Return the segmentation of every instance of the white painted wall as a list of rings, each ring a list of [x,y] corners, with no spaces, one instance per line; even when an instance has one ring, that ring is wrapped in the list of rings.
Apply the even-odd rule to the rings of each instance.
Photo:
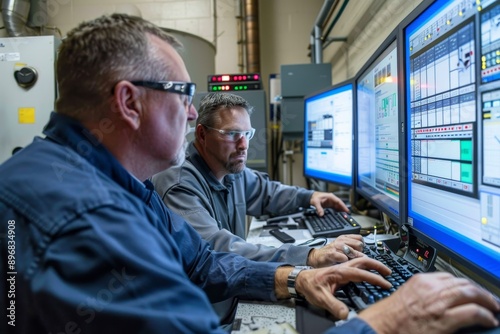
[[[240,13],[239,0],[165,0],[161,1],[145,0],[48,0],[49,24],[59,29],[64,35],[81,21],[94,18],[100,15],[115,12],[123,12],[140,16],[162,27],[184,31],[200,37],[213,44],[216,48],[215,69],[216,73],[238,73],[237,18]],[[348,37],[348,41],[331,43],[324,51],[323,62],[332,62],[332,73],[333,83],[339,82],[355,75],[371,55],[398,23],[423,0],[350,0],[344,12],[332,31],[329,37]],[[309,50],[310,37],[314,22],[325,0],[259,0],[259,6],[261,73],[264,80],[264,87],[268,92],[268,78],[271,73],[279,73],[280,65],[287,64],[310,63]],[[302,158],[299,154],[295,159],[293,182],[303,186],[302,169]],[[1,29],[0,36],[5,35],[5,29]],[[202,88],[206,83],[198,83]]]

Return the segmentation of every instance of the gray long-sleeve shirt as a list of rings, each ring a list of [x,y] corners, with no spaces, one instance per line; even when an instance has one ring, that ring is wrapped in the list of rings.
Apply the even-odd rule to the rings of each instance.
[[[168,207],[186,219],[215,250],[234,252],[253,260],[286,262],[293,265],[305,265],[310,248],[285,244],[278,248],[247,243],[245,239],[246,235],[245,224],[246,215],[259,216],[266,214],[280,215],[295,210],[299,207],[308,207],[313,191],[293,186],[284,185],[279,182],[270,180],[266,174],[247,168],[240,173],[227,175],[221,184],[212,173],[192,143],[188,146],[186,161],[180,166],[170,168],[154,176],[152,180],[158,193]]]

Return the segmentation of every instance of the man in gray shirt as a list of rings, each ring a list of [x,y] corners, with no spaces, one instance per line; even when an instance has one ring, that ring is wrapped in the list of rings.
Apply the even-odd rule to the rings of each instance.
[[[298,187],[285,185],[269,179],[267,174],[246,168],[247,148],[255,130],[251,128],[250,115],[253,109],[246,100],[236,95],[224,93],[209,93],[201,102],[195,131],[195,140],[189,145],[185,162],[179,166],[172,167],[154,176],[152,180],[157,191],[166,205],[190,223],[215,250],[233,252],[257,261],[274,261],[284,262],[294,265],[307,265],[315,267],[327,266],[349,260],[342,249],[347,245],[351,257],[363,256],[362,250],[363,244],[361,235],[342,236],[321,249],[285,244],[278,248],[246,242],[245,216],[260,216],[266,214],[278,215],[287,213],[301,207],[315,206],[319,214],[323,215],[323,207],[331,207],[341,211],[349,210],[342,201],[331,193],[313,191]],[[222,323],[230,324],[237,300],[232,299],[213,305],[220,317]]]
[[[267,261],[282,261],[295,265],[307,265],[315,267],[327,266],[349,260],[343,251],[343,246],[349,246],[354,256],[362,256],[362,237],[358,235],[341,236],[334,242],[320,249],[285,244],[278,248],[246,243],[246,215],[258,217],[267,214],[276,215],[285,214],[303,207],[315,206],[319,214],[323,215],[323,207],[331,207],[340,211],[348,211],[346,205],[332,193],[313,191],[298,187],[285,185],[269,179],[267,174],[256,171],[246,167],[247,149],[255,130],[251,128],[250,115],[253,108],[246,100],[239,96],[227,93],[210,93],[201,100],[195,132],[195,140],[189,145],[185,162],[180,166],[173,167],[154,176],[153,181],[155,188],[167,206],[182,216],[209,242],[215,250],[235,252],[252,260]]]

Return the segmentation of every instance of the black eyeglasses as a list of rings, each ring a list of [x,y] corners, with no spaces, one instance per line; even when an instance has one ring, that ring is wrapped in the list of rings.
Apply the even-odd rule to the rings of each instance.
[[[183,95],[187,95],[188,106],[190,106],[192,103],[196,88],[196,84],[194,83],[175,81],[156,81],[158,82],[150,81],[131,81],[132,84],[136,86],[140,86],[156,90],[159,90],[179,94]]]

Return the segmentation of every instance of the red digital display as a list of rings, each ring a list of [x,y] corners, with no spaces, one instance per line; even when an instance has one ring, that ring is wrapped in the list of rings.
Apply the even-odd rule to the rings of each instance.
[[[260,83],[261,78],[260,74],[256,73],[250,73],[248,74],[226,74],[214,75],[210,75],[208,79],[209,83],[235,82],[252,82],[259,81]]]
[[[226,74],[208,75],[208,91],[237,91],[254,90],[258,90],[262,89],[261,76],[257,73],[250,73],[246,74]]]

